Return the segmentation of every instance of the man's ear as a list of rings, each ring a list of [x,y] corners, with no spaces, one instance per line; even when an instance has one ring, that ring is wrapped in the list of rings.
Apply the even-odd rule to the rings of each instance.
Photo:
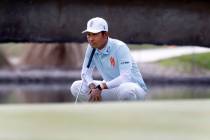
[[[103,35],[107,37],[109,36],[109,33],[108,32],[104,32],[104,34]]]

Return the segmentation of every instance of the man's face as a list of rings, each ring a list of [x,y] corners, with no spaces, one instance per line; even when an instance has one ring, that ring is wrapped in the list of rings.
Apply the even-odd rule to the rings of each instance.
[[[101,32],[97,33],[92,33],[88,32],[87,34],[87,38],[88,42],[93,48],[102,49],[103,49],[107,41],[107,33],[102,34],[104,33]]]

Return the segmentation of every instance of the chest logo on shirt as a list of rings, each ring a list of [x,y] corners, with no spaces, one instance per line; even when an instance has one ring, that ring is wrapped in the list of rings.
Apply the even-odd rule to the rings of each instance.
[[[115,67],[116,63],[114,57],[111,56],[110,59],[110,63],[113,68]]]

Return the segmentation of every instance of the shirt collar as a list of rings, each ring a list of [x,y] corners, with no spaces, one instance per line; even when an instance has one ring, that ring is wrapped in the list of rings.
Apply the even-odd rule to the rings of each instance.
[[[102,50],[96,49],[96,53],[99,54],[109,54],[110,50],[110,42],[109,44],[110,40],[109,37],[106,45]]]

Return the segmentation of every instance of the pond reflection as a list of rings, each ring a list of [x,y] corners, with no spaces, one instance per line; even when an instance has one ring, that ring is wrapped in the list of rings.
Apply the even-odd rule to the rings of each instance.
[[[0,103],[47,103],[54,102],[52,103],[59,102],[74,102],[74,98],[70,93],[70,89],[69,91],[70,84],[30,84],[28,85],[0,85]],[[210,98],[210,87],[206,85],[205,86],[199,85],[154,85],[149,88],[149,93],[147,97],[147,100],[157,100],[178,99],[189,99],[206,98]]]
[[[69,90],[70,85],[50,84],[32,84],[28,85],[0,85],[0,103],[40,103],[59,102],[72,102],[74,99]]]
[[[206,98],[210,98],[210,87],[206,85],[155,85],[150,88],[149,94],[147,98],[150,100],[155,100],[162,99],[160,100],[167,99],[195,99]]]

